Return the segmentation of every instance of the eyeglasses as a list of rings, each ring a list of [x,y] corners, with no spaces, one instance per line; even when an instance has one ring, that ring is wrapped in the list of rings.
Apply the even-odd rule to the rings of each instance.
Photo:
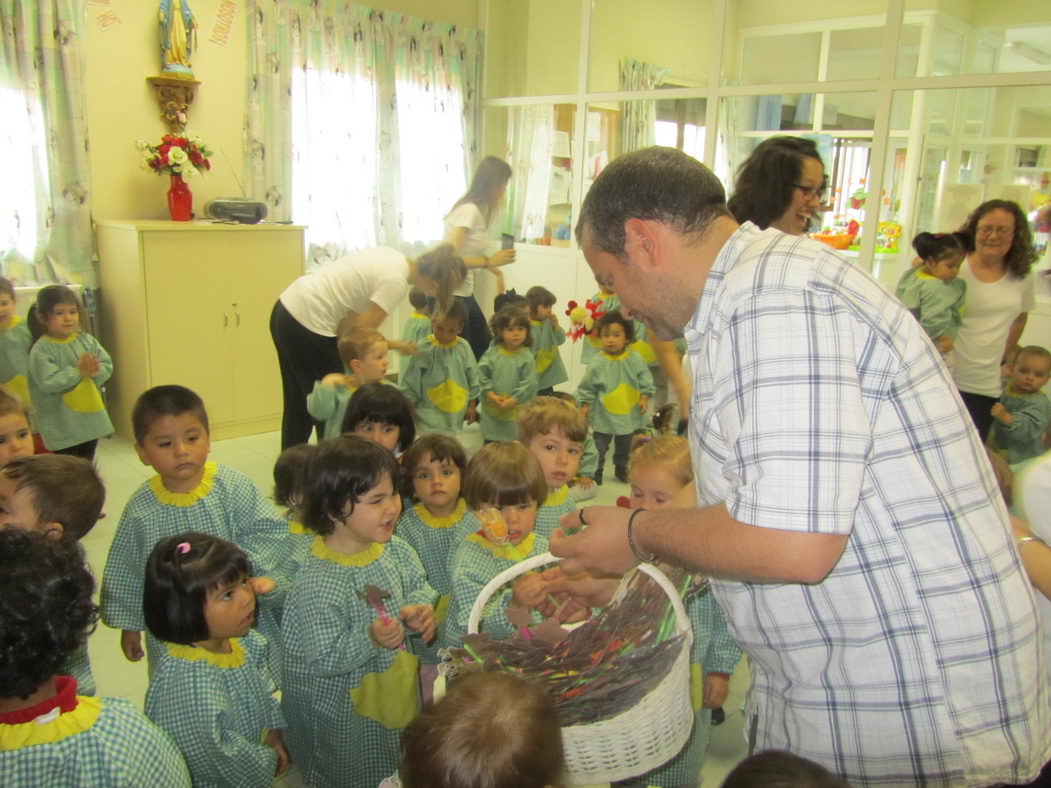
[[[827,186],[817,187],[806,186],[801,184],[793,184],[793,187],[800,190],[808,200],[816,200],[822,203],[824,203],[827,193]]]
[[[1014,234],[1014,228],[1001,226],[1002,227],[979,226],[977,229],[977,236],[987,237],[994,234],[1001,237],[1009,236]]]

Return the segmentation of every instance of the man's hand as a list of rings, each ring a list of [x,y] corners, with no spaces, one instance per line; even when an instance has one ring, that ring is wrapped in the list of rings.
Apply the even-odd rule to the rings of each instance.
[[[627,522],[631,512],[624,508],[588,506],[586,527],[573,536],[566,536],[563,529],[579,527],[584,524],[580,517],[580,510],[574,510],[560,517],[560,527],[551,534],[549,547],[551,554],[564,559],[560,565],[565,575],[574,576],[586,571],[601,575],[622,575],[638,564],[627,543]]]

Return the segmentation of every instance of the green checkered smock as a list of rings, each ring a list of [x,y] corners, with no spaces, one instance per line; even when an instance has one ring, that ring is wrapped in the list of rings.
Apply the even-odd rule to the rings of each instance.
[[[367,632],[378,613],[355,593],[369,583],[391,593],[384,606],[391,617],[397,617],[402,606],[435,603],[436,592],[427,584],[422,563],[410,545],[396,535],[386,544],[373,543],[366,551],[349,555],[330,550],[318,536],[289,594],[281,625],[285,644],[282,706],[288,723],[286,743],[306,782],[316,788],[373,788],[397,769],[401,731],[419,710],[418,660],[410,651],[419,636],[406,635],[407,650],[376,647]]]
[[[486,584],[502,571],[531,556],[548,552],[548,540],[534,531],[523,539],[517,547],[495,544],[479,533],[473,533],[457,548],[452,560],[452,595],[448,613],[438,634],[441,647],[459,647],[466,632],[471,609],[477,597]],[[479,629],[497,639],[504,639],[514,631],[514,627],[503,612],[512,598],[512,582],[492,596],[484,607]]]
[[[566,332],[560,327],[557,331],[549,320],[530,320],[530,349],[534,357],[536,371],[539,379],[538,389],[550,388],[569,379],[558,348],[566,342]]]
[[[342,434],[342,425],[350,399],[356,389],[345,385],[324,384],[319,380],[314,383],[313,389],[307,397],[307,411],[315,420],[324,422],[323,439],[337,437]]]
[[[26,322],[19,315],[13,315],[6,329],[0,330],[0,383],[12,393],[19,397],[28,408],[30,404],[30,396],[28,384],[29,356],[32,339]]]
[[[184,494],[172,493],[165,489],[159,476],[144,482],[126,504],[108,554],[101,585],[101,616],[106,625],[116,629],[142,631],[145,627],[142,610],[144,568],[150,552],[160,539],[191,531],[205,533],[227,540],[241,547],[250,557],[254,575],[272,577],[278,585],[276,590],[259,598],[260,606],[279,607],[289,584],[278,569],[278,553],[288,533],[288,525],[247,476],[231,468],[208,462],[201,482],[195,490]],[[147,652],[151,661],[161,642],[147,635]]]
[[[271,786],[277,764],[276,751],[263,742],[269,730],[285,728],[285,723],[277,701],[272,694],[274,686],[267,669],[267,642],[262,635],[250,630],[244,638],[230,638],[231,654],[217,654],[195,646],[168,644],[151,679],[146,695],[145,710],[148,717],[171,737],[183,754],[190,771],[195,788],[242,788]]]
[[[98,389],[113,375],[113,365],[109,354],[94,337],[88,334],[77,333],[64,340],[54,339],[44,335],[31,347],[29,358],[29,389],[35,413],[36,425],[48,449],[53,451],[74,446],[109,435],[113,432],[113,426]],[[100,373],[92,378],[83,377],[77,367],[77,361],[84,352],[96,354],[100,365]]]
[[[652,375],[643,359],[630,348],[615,356],[602,351],[592,358],[587,370],[577,389],[576,398],[580,405],[590,405],[588,420],[592,431],[613,435],[629,435],[642,426],[643,420],[639,405],[641,395],[653,396],[654,390]]]
[[[399,381],[400,389],[415,407],[419,434],[431,432],[452,432],[462,427],[469,402],[478,398],[479,388],[478,367],[469,344],[461,337],[449,345],[440,345],[432,334],[419,344],[417,355],[412,356]]]
[[[711,724],[711,709],[702,708],[704,676],[708,673],[732,674],[742,652],[729,634],[725,617],[709,586],[686,602],[686,611],[693,629],[694,639],[691,651],[691,695],[695,718],[690,738],[678,755],[661,767],[635,779],[662,788],[696,784],[708,749]]]
[[[434,517],[421,502],[405,508],[397,524],[397,534],[414,548],[424,567],[428,583],[438,594],[435,610],[436,621],[440,624],[447,613],[452,586],[450,570],[452,558],[456,548],[466,535],[463,530],[468,527],[472,533],[480,527],[475,517],[467,509],[466,502],[461,498],[455,510],[447,517]],[[437,639],[431,644],[420,644],[421,648],[417,652],[424,663],[435,664],[440,661],[437,655],[438,644]]]
[[[141,788],[145,786],[163,786],[167,788],[188,788],[192,785],[183,758],[171,739],[153,724],[128,701],[122,698],[93,698],[79,695],[77,707],[49,721],[41,722],[42,718],[18,725],[0,724],[0,782],[6,786],[37,786],[49,788],[81,788],[85,786],[104,786],[108,788]]]
[[[576,508],[576,502],[570,494],[568,485],[564,485],[560,488],[549,494],[543,505],[539,508],[534,525],[534,532],[545,538],[549,538],[551,534],[559,525],[558,521],[560,517]]]
[[[520,407],[537,397],[538,381],[534,359],[528,348],[522,347],[514,351],[509,351],[499,345],[491,345],[478,362],[479,378],[479,421],[483,438],[490,441],[513,441],[517,439],[517,415]],[[519,404],[510,409],[500,409],[486,396],[489,392],[514,398]]]

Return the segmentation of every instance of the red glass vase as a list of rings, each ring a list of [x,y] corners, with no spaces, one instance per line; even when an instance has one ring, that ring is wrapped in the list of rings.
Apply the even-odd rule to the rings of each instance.
[[[190,221],[192,212],[192,194],[188,186],[181,176],[172,174],[171,179],[171,184],[167,194],[170,216],[173,221]]]

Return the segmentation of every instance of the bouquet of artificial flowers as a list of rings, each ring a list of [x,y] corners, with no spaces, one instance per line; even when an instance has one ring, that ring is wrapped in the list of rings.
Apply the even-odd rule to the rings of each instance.
[[[136,141],[136,148],[143,153],[143,168],[151,170],[160,175],[165,174],[185,177],[200,172],[210,170],[209,158],[213,153],[195,133],[188,133],[182,136],[167,134],[163,136],[160,145],[151,145],[141,138]]]

